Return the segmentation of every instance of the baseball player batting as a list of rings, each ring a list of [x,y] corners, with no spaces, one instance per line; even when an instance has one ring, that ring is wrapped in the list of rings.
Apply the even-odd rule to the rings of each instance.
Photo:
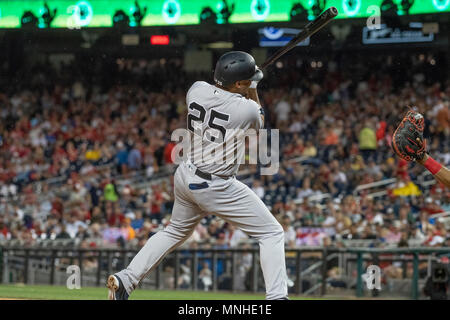
[[[258,240],[260,248],[260,261],[266,288],[266,300],[288,300],[283,229],[259,197],[247,186],[235,178],[239,165],[239,160],[244,154],[245,136],[240,133],[250,128],[258,129],[263,127],[264,113],[260,104],[256,88],[257,84],[263,77],[263,73],[256,65],[254,58],[245,52],[233,51],[222,55],[216,65],[214,76],[215,85],[200,81],[195,82],[188,91],[186,99],[188,108],[187,127],[191,135],[200,139],[203,150],[207,151],[221,144],[227,145],[227,156],[233,156],[235,161],[230,162],[214,161],[207,163],[197,160],[201,149],[188,150],[188,156],[178,167],[174,176],[174,188],[175,200],[170,222],[168,226],[151,237],[134,258],[126,269],[108,277],[109,300],[126,300],[142,279],[155,269],[165,256],[189,238],[195,227],[207,213],[211,213],[236,226],[249,235]],[[215,130],[215,136],[204,134]],[[229,145],[234,146],[229,152]]]

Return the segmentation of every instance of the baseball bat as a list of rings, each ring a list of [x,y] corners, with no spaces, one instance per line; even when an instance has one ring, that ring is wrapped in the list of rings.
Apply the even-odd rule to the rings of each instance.
[[[260,69],[264,69],[270,65],[278,59],[287,52],[293,48],[299,43],[311,36],[328,24],[331,20],[337,16],[338,10],[334,7],[330,7],[313,20],[306,25],[301,32],[300,32],[284,46],[281,48],[271,56],[261,65]]]

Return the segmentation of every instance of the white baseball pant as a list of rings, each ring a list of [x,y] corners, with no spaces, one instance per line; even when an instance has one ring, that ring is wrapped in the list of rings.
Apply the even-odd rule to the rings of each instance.
[[[260,248],[260,261],[266,288],[266,299],[270,300],[286,298],[288,294],[284,244],[284,233],[281,226],[258,196],[248,187],[234,177],[225,180],[216,176],[212,176],[212,180],[206,180],[195,175],[196,168],[190,163],[183,162],[177,169],[174,177],[175,191],[175,200],[171,220],[168,226],[151,237],[133,259],[127,268],[117,273],[129,294],[135,289],[141,280],[157,266],[166,255],[189,238],[195,227],[207,213],[216,215],[239,228],[250,236],[258,240]],[[204,188],[198,189],[199,185]]]

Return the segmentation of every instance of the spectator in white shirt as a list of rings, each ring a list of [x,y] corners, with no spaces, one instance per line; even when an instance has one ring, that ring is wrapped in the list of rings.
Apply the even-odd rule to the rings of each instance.
[[[75,238],[80,226],[84,229],[87,229],[87,225],[83,222],[77,219],[77,215],[74,213],[70,215],[69,218],[68,222],[66,224],[66,231],[70,236],[71,238]]]
[[[314,193],[310,186],[311,182],[310,178],[309,177],[305,177],[303,181],[303,185],[299,192],[297,194],[297,198],[300,199],[306,198],[310,196]]]
[[[296,233],[294,229],[291,224],[291,219],[286,215],[285,214],[282,218],[281,222],[284,232],[285,245],[288,247],[295,247]]]
[[[280,101],[276,104],[275,109],[276,115],[277,113],[277,118],[278,124],[283,124],[287,122],[289,118],[291,112],[291,108],[290,104],[286,101],[286,97],[282,97]]]
[[[264,197],[265,193],[264,187],[262,186],[261,181],[257,180],[254,180],[252,187],[252,189],[256,194],[258,197],[262,199]]]

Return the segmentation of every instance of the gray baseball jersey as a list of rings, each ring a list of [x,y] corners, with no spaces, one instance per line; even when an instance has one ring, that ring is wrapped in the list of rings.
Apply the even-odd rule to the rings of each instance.
[[[258,240],[260,248],[260,262],[266,286],[266,299],[284,299],[288,295],[284,247],[284,232],[281,226],[258,196],[247,186],[234,177],[222,178],[216,175],[233,175],[238,169],[238,162],[227,165],[200,161],[195,157],[197,150],[191,150],[190,158],[180,164],[175,173],[174,180],[175,201],[170,222],[168,226],[151,237],[126,268],[116,274],[121,280],[129,294],[134,290],[142,279],[157,266],[166,255],[190,237],[196,226],[206,214],[213,214],[236,226],[250,236]],[[258,104],[239,95],[222,90],[205,82],[196,82],[187,93],[187,104],[189,109],[187,126],[200,140],[202,147],[208,150],[230,142],[237,143],[232,149],[236,160],[240,156],[238,144],[244,144],[242,132],[252,126],[258,128],[262,126]],[[204,172],[212,174],[211,180],[202,178],[196,174],[197,166]],[[242,129],[240,133],[236,133],[235,129]]]
[[[247,129],[252,128],[257,129],[262,128],[261,108],[255,101],[246,98],[239,94],[229,92],[203,81],[199,81],[194,83],[187,93],[186,101],[188,106],[187,127],[191,133],[191,148],[188,153],[188,157],[194,165],[202,171],[223,176],[229,176],[236,173],[244,157],[245,149],[245,136]]]

